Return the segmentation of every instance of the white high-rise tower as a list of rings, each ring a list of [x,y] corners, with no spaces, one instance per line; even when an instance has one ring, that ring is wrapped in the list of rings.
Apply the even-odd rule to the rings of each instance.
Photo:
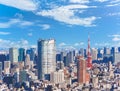
[[[46,79],[48,80],[50,77],[50,73],[55,71],[56,69],[56,51],[55,40],[53,39],[49,39],[51,40],[38,40],[38,78],[43,80]]]

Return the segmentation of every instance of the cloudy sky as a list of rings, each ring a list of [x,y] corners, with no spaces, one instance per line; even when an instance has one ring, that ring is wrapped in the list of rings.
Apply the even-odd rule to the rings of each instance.
[[[56,42],[58,48],[81,48],[81,47],[85,48],[87,47],[87,43],[88,33],[89,31],[91,43],[92,48],[93,47],[98,47],[109,46],[107,47],[115,46],[119,46],[120,44],[120,0],[0,0],[0,48],[8,48],[13,46],[20,47],[34,47],[37,45],[37,41],[39,38],[44,39],[48,39],[53,38],[57,41]]]

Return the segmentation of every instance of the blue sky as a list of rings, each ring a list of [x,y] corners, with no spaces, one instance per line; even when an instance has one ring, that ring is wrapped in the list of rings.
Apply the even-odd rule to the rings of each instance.
[[[88,32],[90,33],[91,45],[91,47],[98,47],[109,46],[107,47],[116,46],[120,46],[120,0],[0,0],[0,48],[19,47],[36,47],[38,38],[47,39],[53,38],[56,39],[56,43],[58,48],[82,48],[80,47],[86,48],[87,44]]]

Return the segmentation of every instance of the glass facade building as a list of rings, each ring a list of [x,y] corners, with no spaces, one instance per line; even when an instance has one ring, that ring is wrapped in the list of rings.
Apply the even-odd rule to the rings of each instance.
[[[38,65],[37,63],[38,67],[37,65],[38,69],[38,78],[44,80],[44,79],[49,80],[50,76],[50,73],[55,71],[56,69],[56,51],[55,40],[53,39],[49,39],[51,40],[38,40]]]

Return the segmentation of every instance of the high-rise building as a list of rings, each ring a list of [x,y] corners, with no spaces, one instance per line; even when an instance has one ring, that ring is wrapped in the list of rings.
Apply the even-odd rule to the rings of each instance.
[[[92,48],[92,53],[91,51],[92,56],[92,60],[97,60],[97,58],[98,50],[94,48]]]
[[[29,54],[27,54],[25,58],[25,67],[30,68],[31,67],[31,63]]]
[[[71,50],[69,53],[68,51],[66,58],[67,58],[66,61],[67,66],[69,66],[71,62],[72,64],[74,62],[74,58],[73,53]]]
[[[38,61],[37,66],[38,64],[37,68],[38,66],[38,78],[44,80],[45,79],[50,80],[50,73],[55,71],[56,69],[56,51],[55,40],[53,39],[49,39],[51,40],[38,40]]]
[[[16,48],[10,48],[9,51],[9,60],[13,63],[18,62],[18,49]]]
[[[90,77],[87,71],[86,59],[85,61],[84,57],[80,56],[78,56],[77,70],[77,73],[78,83],[82,84],[89,83]]]
[[[114,56],[114,62],[116,65],[119,61],[120,63],[120,53],[115,53]]]
[[[19,76],[19,82],[23,82],[27,81],[28,78],[27,73],[26,71],[20,71]]]
[[[23,48],[19,48],[19,52],[18,61],[20,62],[21,61],[25,61],[25,49]]]
[[[81,48],[79,52],[81,56],[83,56],[84,57],[86,53],[85,54],[84,48]]]
[[[26,53],[27,54],[31,55],[30,56],[30,60],[32,61],[35,61],[35,55],[36,49],[35,48],[31,48],[27,50]]]
[[[109,54],[111,54],[111,52],[110,48],[104,47],[104,55]]]
[[[4,61],[4,73],[6,74],[10,74],[10,71],[11,65],[10,61]]]
[[[0,62],[0,80],[2,80],[2,62]]]
[[[64,81],[64,74],[63,70],[59,70],[59,71],[52,72],[50,75],[50,80],[51,82],[56,84],[59,83],[63,83]]]
[[[111,50],[111,54],[114,54],[115,52],[115,47],[112,47]]]
[[[90,38],[88,36],[88,44],[87,57],[87,68],[90,69],[92,68],[92,58],[90,48]]]

